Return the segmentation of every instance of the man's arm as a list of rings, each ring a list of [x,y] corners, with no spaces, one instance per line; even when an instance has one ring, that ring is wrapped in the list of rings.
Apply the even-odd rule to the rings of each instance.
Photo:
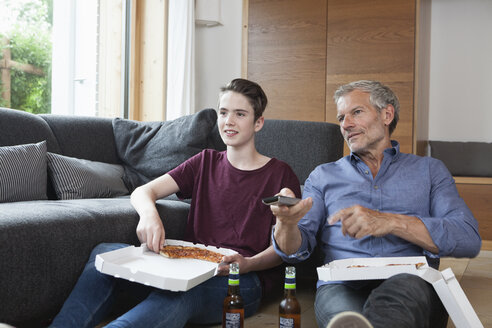
[[[156,200],[170,195],[179,191],[179,188],[174,179],[168,174],[166,174],[146,184],[135,189],[131,196],[131,203],[139,215],[140,219],[137,228],[137,235],[141,243],[146,243],[149,249],[157,253],[162,245],[164,244],[165,237],[165,233],[163,225],[155,204]]]
[[[293,206],[278,206],[274,205],[270,206],[272,212],[276,217],[277,221],[274,233],[275,242],[281,251],[288,255],[295,253],[301,245],[302,241],[302,236],[297,224],[302,217],[311,209],[313,203],[311,198],[305,198],[297,204]],[[285,188],[280,191],[279,195],[295,197],[294,193],[289,188]]]
[[[342,233],[358,239],[367,236],[381,237],[388,234],[392,234],[419,246],[435,254],[439,254],[439,250],[433,241],[428,230],[422,221],[416,217],[398,214],[376,211],[357,205],[339,211],[329,218],[328,224],[334,224],[340,221],[342,225]]]

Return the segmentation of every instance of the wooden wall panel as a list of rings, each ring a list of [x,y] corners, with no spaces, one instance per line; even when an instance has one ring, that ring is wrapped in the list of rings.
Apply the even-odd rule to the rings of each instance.
[[[472,212],[479,223],[479,231],[483,240],[492,240],[492,184],[469,184],[457,183],[456,186],[461,196]]]
[[[401,150],[405,152],[413,152],[413,97],[414,75],[415,37],[415,2],[406,0],[371,0],[328,0],[327,21],[327,44],[326,117],[328,122],[336,122],[336,107],[332,100],[332,96],[337,87],[342,84],[361,79],[367,79],[378,80],[390,86],[398,95],[401,105],[400,120],[392,138],[401,142]]]
[[[280,119],[297,119],[311,121],[325,121],[326,31],[326,0],[287,0],[283,1],[249,0],[248,39],[248,60],[247,64],[248,78],[257,82],[264,88],[269,100],[269,105],[265,113],[265,118]]]

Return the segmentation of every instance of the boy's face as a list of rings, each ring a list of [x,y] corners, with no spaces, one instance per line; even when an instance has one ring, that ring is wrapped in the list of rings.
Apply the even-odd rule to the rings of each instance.
[[[227,91],[220,96],[218,115],[218,127],[222,139],[227,146],[238,147],[244,146],[254,142],[254,136],[255,132],[259,131],[263,125],[263,117],[260,117],[255,123],[254,118],[254,111],[247,98],[241,94],[231,91]]]

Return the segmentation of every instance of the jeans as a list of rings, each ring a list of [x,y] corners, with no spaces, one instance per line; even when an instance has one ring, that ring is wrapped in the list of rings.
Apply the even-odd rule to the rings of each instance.
[[[118,296],[124,293],[134,298],[135,306],[115,320],[107,325],[107,327],[143,327],[147,328],[158,327],[182,327],[188,322],[208,324],[221,322],[223,300],[227,294],[228,276],[216,276],[185,292],[173,292],[150,287],[101,273],[95,268],[95,255],[102,253],[129,246],[125,244],[100,244],[94,248],[84,270],[74,288],[50,327],[69,328],[94,327],[108,317]],[[246,317],[255,313],[259,307],[262,292],[259,278],[254,272],[240,276],[240,291],[244,301]]]
[[[339,284],[329,284],[320,286],[317,291],[315,302],[315,313],[319,327],[326,327],[333,316],[344,311],[353,311],[363,314],[375,328],[399,327],[404,328],[446,327],[448,317],[446,311],[432,285],[417,276],[409,274],[399,274],[384,280],[368,281],[364,287],[358,289],[347,285]]]

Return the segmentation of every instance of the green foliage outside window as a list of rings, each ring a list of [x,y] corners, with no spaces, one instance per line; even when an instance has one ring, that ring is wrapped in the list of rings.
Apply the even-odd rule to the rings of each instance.
[[[51,40],[52,22],[52,0],[0,0],[0,7],[9,9],[10,19],[15,16],[15,21],[9,22],[7,26],[0,30],[0,40],[9,39],[9,45],[1,44],[0,59],[2,59],[4,47],[9,47],[11,52],[11,60],[19,63],[32,65],[44,71],[42,76],[27,73],[15,68],[11,68],[11,103],[9,107],[35,113],[51,113],[51,68],[52,44]],[[4,99],[0,97],[0,106],[4,107],[9,103]],[[1,92],[4,86],[0,85]]]

